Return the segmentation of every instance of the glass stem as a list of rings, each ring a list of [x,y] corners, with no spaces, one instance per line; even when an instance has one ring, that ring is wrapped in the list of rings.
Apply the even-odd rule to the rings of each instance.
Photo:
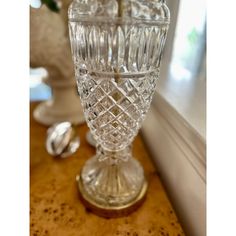
[[[121,162],[125,162],[129,160],[132,156],[132,150],[131,145],[130,145],[123,149],[114,151],[104,149],[101,145],[98,145],[96,150],[97,154],[98,161],[100,162],[105,161],[110,165],[116,165],[120,163]]]

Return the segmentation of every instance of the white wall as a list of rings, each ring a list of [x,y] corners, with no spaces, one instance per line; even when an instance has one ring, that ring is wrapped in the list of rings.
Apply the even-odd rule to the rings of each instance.
[[[158,104],[153,105],[145,121],[142,129],[142,133],[147,144],[151,152],[153,160],[156,164],[158,170],[161,174],[162,181],[164,182],[166,189],[186,234],[190,236],[206,236],[206,178],[205,141],[181,116],[178,112],[173,109],[159,94],[154,99],[154,104],[156,99]]]

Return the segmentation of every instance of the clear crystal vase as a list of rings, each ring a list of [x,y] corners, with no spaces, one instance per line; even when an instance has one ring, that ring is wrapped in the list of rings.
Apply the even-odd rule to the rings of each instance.
[[[80,193],[85,203],[98,214],[109,216],[115,216],[129,212],[139,205],[145,194],[147,187],[142,166],[132,155],[131,144],[138,132],[149,108],[158,81],[162,53],[166,38],[170,16],[165,1],[159,0],[150,1],[134,0],[74,0],[69,9],[69,31],[76,78],[79,92],[86,120],[91,132],[97,143],[96,155],[86,162],[78,179]]]

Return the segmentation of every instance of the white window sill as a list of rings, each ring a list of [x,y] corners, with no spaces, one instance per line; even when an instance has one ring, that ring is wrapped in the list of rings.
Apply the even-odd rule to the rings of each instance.
[[[193,79],[187,80],[183,80],[174,78],[170,76],[166,79],[163,75],[158,82],[157,91],[183,118],[202,138],[205,142],[206,138],[206,82],[205,75],[199,75],[199,77]]]

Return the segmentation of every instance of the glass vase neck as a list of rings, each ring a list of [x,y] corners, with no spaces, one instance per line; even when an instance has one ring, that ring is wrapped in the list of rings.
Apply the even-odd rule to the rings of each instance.
[[[100,162],[104,161],[109,165],[116,165],[120,163],[121,162],[127,162],[132,156],[131,145],[128,146],[123,149],[117,150],[108,150],[104,148],[100,145],[98,145],[97,148],[97,157]]]

